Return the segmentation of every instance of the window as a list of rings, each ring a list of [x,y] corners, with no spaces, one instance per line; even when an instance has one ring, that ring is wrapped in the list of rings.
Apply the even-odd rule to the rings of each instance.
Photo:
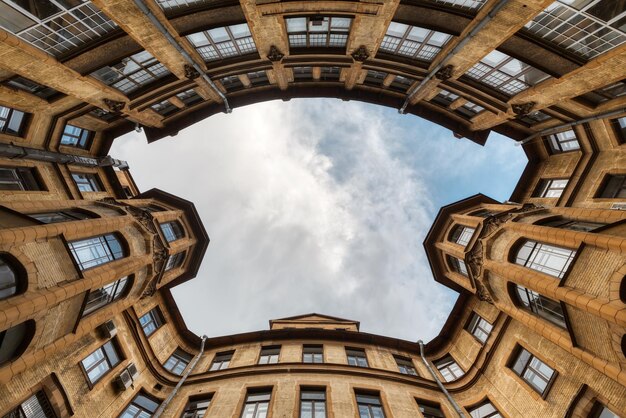
[[[468,77],[472,78],[497,90],[509,96],[519,93],[551,77],[538,69],[496,50],[494,50],[477,63],[466,73]]]
[[[81,361],[81,366],[86,375],[91,386],[98,381],[112,369],[121,362],[121,356],[115,340],[110,340]]]
[[[561,153],[571,151],[579,150],[580,146],[575,133],[573,130],[569,130],[562,132],[558,133],[547,136],[548,142],[553,153]]]
[[[469,409],[470,415],[473,418],[503,418],[499,412],[489,400],[487,400],[480,405],[476,407]]]
[[[626,175],[608,175],[604,183],[603,189],[598,197],[605,198],[626,198]]]
[[[158,408],[160,402],[142,392],[140,392],[131,402],[122,413],[118,418],[151,418]]]
[[[60,93],[53,89],[49,87],[42,85],[24,77],[18,76],[14,76],[1,83],[13,88],[27,92],[43,99],[48,100],[56,96],[60,96]]]
[[[326,395],[325,390],[301,390],[300,395],[300,418],[326,418]]]
[[[99,179],[97,174],[91,173],[72,173],[72,177],[76,184],[76,185],[81,192],[95,192],[104,191],[103,187]]]
[[[23,130],[26,120],[26,114],[18,110],[2,106],[0,106],[0,133],[18,136],[22,135]]]
[[[486,218],[487,217],[492,216],[497,213],[488,209],[483,208],[476,211],[472,212],[468,214],[470,216]]]
[[[449,90],[442,89],[432,100],[432,101],[445,107],[447,107],[453,102],[458,99],[459,99],[460,96],[454,93],[447,91]]]
[[[379,394],[363,393],[355,392],[356,400],[359,412],[359,418],[384,418],[385,416],[380,397]]]
[[[123,296],[130,287],[132,281],[126,276],[101,288],[88,291],[87,301],[82,316],[86,316],[104,307]]]
[[[46,212],[31,214],[27,215],[43,223],[53,223],[71,221],[89,219],[93,218],[96,216],[84,212],[72,209],[65,210],[58,211],[52,212]]]
[[[121,238],[116,234],[108,234],[74,241],[68,243],[72,255],[80,270],[84,270],[98,266],[124,257],[127,254],[122,245]]]
[[[209,369],[209,371],[223,370],[228,368],[234,352],[232,350],[228,352],[224,352],[216,354]]]
[[[462,275],[467,276],[468,276],[468,272],[467,267],[464,261],[459,259],[459,258],[453,256],[447,255],[446,257],[449,265],[452,270]]]
[[[172,242],[185,236],[182,228],[180,224],[176,221],[170,221],[172,222],[161,223],[160,226],[162,232],[168,242]]]
[[[365,367],[369,367],[366,355],[364,350],[360,349],[346,348],[346,352],[348,364],[352,366]]]
[[[151,213],[164,211],[168,210],[160,206],[153,204],[149,204],[151,205],[144,206],[141,208]]]
[[[556,374],[554,370],[522,347],[518,347],[513,359],[509,367],[519,376],[538,392],[542,395],[545,395]]]
[[[148,84],[169,74],[169,71],[147,51],[142,51],[123,59],[118,63],[108,66],[103,67],[91,73],[92,76],[107,85],[117,89],[126,94],[133,92],[143,86]]]
[[[12,259],[12,257],[0,253],[0,300],[6,299],[23,291],[22,281],[19,276],[23,273],[18,271],[16,263]]]
[[[212,29],[188,35],[186,37],[205,61],[213,61],[246,54],[256,52],[256,46],[252,37],[247,23],[234,25]]]
[[[34,333],[34,321],[28,320],[6,330],[0,331],[0,366],[13,360],[20,356],[30,342]]]
[[[484,344],[489,336],[493,326],[483,318],[474,312],[466,329],[477,339]]]
[[[564,311],[560,303],[519,285],[515,285],[515,292],[514,297],[523,307],[532,312],[558,326],[565,329],[566,327]]]
[[[424,418],[446,418],[441,409],[440,405],[435,402],[417,399],[418,407]]]
[[[557,218],[546,221],[539,224],[545,226],[557,228],[566,229],[577,231],[588,232],[593,231],[606,225],[607,224],[602,223],[592,222],[587,221],[573,220],[561,217],[557,217]]]
[[[177,375],[182,375],[184,370],[191,361],[192,355],[180,349],[176,349],[174,353],[167,360],[164,365],[164,368],[173,373]]]
[[[142,327],[143,331],[146,336],[150,336],[152,334],[164,324],[164,320],[161,312],[159,308],[155,307],[138,319]]]
[[[475,11],[479,9],[484,5],[487,0],[433,0],[437,3],[441,3],[462,9],[467,9]]]
[[[4,418],[56,418],[56,415],[44,391],[40,390],[5,415]]]
[[[418,376],[418,374],[411,359],[397,356],[393,356],[397,364],[400,373],[408,375]]]
[[[476,229],[467,226],[457,225],[452,231],[450,237],[450,241],[454,242],[464,247],[468,244],[472,237]]]
[[[90,147],[94,132],[86,129],[80,128],[66,123],[63,134],[61,138],[61,144],[75,147],[83,149],[87,149]]]
[[[37,179],[36,173],[34,168],[24,167],[0,167],[0,190],[25,191],[34,191],[43,190]]]
[[[426,61],[432,61],[436,55],[440,52],[443,47],[452,37],[451,35],[419,27],[404,24],[396,22],[391,22],[381,44],[381,50],[395,54]]]
[[[212,399],[212,395],[204,395],[199,397],[195,397],[188,402],[181,418],[204,418],[207,411],[210,405]]]
[[[241,418],[266,418],[268,413],[269,408],[269,404],[271,397],[271,391],[263,392],[248,392],[242,413]]]
[[[570,265],[577,251],[569,249],[529,240],[525,240],[516,253],[515,263],[534,270],[560,278],[564,276]]]
[[[278,363],[279,359],[280,352],[281,346],[269,346],[267,347],[262,347],[259,359],[258,364],[274,364]]]
[[[539,182],[537,187],[532,196],[533,197],[548,198],[557,198],[561,196],[568,183],[568,179],[543,179],[539,181]]]
[[[608,409],[607,407],[602,404],[598,402],[596,402],[594,406],[590,415],[590,418],[620,418],[617,414]]]
[[[467,102],[457,109],[456,111],[464,116],[468,118],[472,118],[473,117],[477,114],[485,110],[485,108],[477,104],[470,101],[467,101]]]
[[[617,135],[619,142],[623,143],[626,142],[626,115],[625,117],[621,117],[616,119],[611,120],[611,123],[613,126]]]
[[[323,354],[323,346],[319,345],[303,345],[303,363],[324,363]]]
[[[453,381],[463,376],[464,372],[456,362],[449,354],[443,358],[436,361],[434,363],[446,382]]]
[[[285,18],[290,48],[307,47],[330,47],[341,48],[346,46],[347,41],[352,21],[352,18],[338,17],[309,16],[305,17]]]
[[[180,252],[169,256],[166,264],[165,269],[167,271],[181,266],[184,260],[185,256],[185,252]]]

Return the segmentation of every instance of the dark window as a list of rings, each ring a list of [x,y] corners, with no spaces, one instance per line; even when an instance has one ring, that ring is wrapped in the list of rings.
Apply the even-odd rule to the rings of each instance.
[[[212,395],[205,395],[191,399],[190,399],[184,410],[183,414],[181,418],[204,418],[207,411],[210,405],[212,399]]]
[[[518,303],[528,310],[558,326],[565,329],[566,327],[564,311],[560,303],[519,285],[515,285],[515,294],[514,296]]]
[[[68,244],[72,255],[81,270],[85,270],[125,257],[126,253],[123,247],[121,239],[117,234],[107,234],[94,237],[69,242]]]
[[[470,415],[473,418],[503,418],[499,412],[491,402],[487,400],[480,405],[476,407],[469,409]]]
[[[326,418],[326,395],[325,390],[301,390],[300,397],[300,418]]]
[[[541,394],[544,395],[555,376],[555,371],[545,363],[523,348],[522,347],[518,347],[514,358],[509,366],[515,373]]]
[[[95,384],[98,381],[119,363],[122,359],[115,340],[110,340],[81,361],[81,365],[91,385]]]
[[[303,345],[303,355],[302,359],[303,363],[324,363],[323,354],[323,345]]]
[[[378,394],[366,393],[362,393],[356,392],[355,394],[360,418],[384,418],[385,416],[384,411],[380,397]]]
[[[25,125],[26,119],[26,114],[18,110],[2,106],[0,106],[0,133],[12,135],[21,136]]]
[[[312,80],[312,67],[308,67],[297,66],[299,67],[294,67],[292,68],[294,76],[294,81],[298,82],[299,81],[308,81]]]
[[[56,415],[53,410],[46,394],[40,390],[5,415],[4,418],[56,418]]]
[[[106,306],[124,295],[131,284],[131,280],[127,277],[124,277],[101,288],[89,291],[86,304],[82,316],[86,316]]]
[[[605,181],[603,189],[598,197],[605,198],[626,198],[626,175],[609,175]]]
[[[166,265],[165,270],[172,270],[170,269],[176,268],[182,265],[185,257],[185,252],[180,252],[169,256]]]
[[[443,413],[439,404],[435,402],[418,399],[416,399],[420,411],[424,418],[445,418],[445,415]]]
[[[269,404],[271,397],[271,390],[266,392],[254,392],[252,393],[248,392],[242,412],[241,418],[264,418],[267,416],[269,409]]]
[[[104,190],[102,185],[97,174],[91,173],[73,173],[72,177],[76,184],[78,188],[81,192],[98,192]]]
[[[34,168],[22,167],[0,167],[0,190],[27,191],[34,191],[43,190],[37,179],[36,173]]]
[[[146,85],[171,73],[147,51],[142,51],[123,59],[118,63],[108,66],[103,67],[91,73],[92,76],[105,84],[117,89],[126,94],[136,90],[142,86]]]
[[[446,382],[453,381],[463,376],[464,372],[456,362],[449,354],[443,358],[436,361],[434,363]]]
[[[142,327],[143,331],[146,336],[150,336],[152,334],[164,324],[163,316],[159,308],[155,307],[138,319]]]
[[[486,217],[493,216],[496,212],[486,209],[483,208],[476,211],[472,212],[468,214],[470,216],[486,218]]]
[[[458,244],[464,247],[468,244],[472,237],[476,229],[467,226],[457,225],[452,231],[450,237],[450,241]]]
[[[90,147],[94,132],[89,130],[78,127],[68,124],[66,124],[61,140],[61,144],[75,147],[83,149],[87,149]]]
[[[278,363],[281,347],[279,346],[270,346],[266,347],[262,347],[259,359],[258,364],[274,364]]]
[[[174,353],[167,360],[164,365],[164,368],[177,375],[182,375],[184,370],[191,361],[192,355],[180,349],[176,349]]]
[[[411,359],[397,356],[393,356],[397,364],[400,373],[408,375],[418,376],[418,374]]]
[[[453,256],[447,255],[446,257],[449,265],[452,270],[456,272],[465,276],[468,276],[468,272],[467,267],[464,261],[459,259],[459,258]]]
[[[3,331],[0,331],[0,366],[17,358],[26,348],[26,347],[30,342],[34,333],[34,321],[30,320],[22,323]]]
[[[561,217],[556,218],[540,223],[540,225],[545,226],[557,228],[566,229],[577,231],[588,232],[593,231],[606,225],[605,223],[591,222],[587,221],[573,220]]]
[[[160,403],[155,399],[142,392],[135,397],[118,418],[148,418],[152,417],[154,413],[157,410]]]
[[[57,211],[53,212],[45,212],[31,214],[27,215],[45,224],[52,223],[71,221],[90,219],[96,216],[84,212],[71,209],[66,210]]]
[[[484,344],[489,336],[493,326],[483,318],[474,312],[468,325],[467,330],[482,343]]]
[[[16,76],[9,79],[2,83],[14,88],[25,91],[46,100],[50,99],[60,94],[60,93],[55,90],[51,88],[37,83],[33,81],[26,78],[20,76]]]
[[[568,183],[568,179],[541,179],[532,197],[549,198],[557,198],[561,196]]]
[[[611,123],[615,129],[618,140],[622,143],[626,142],[626,117],[621,117],[611,121]]]
[[[229,352],[216,353],[216,354],[209,369],[211,371],[222,370],[228,368],[234,352],[231,351]]]
[[[290,48],[306,47],[345,47],[349,34],[352,18],[342,17],[334,17],[313,16],[309,17],[285,18]]]
[[[176,221],[171,221],[164,223],[160,224],[160,227],[167,241],[171,242],[184,237],[184,232],[180,224]]]
[[[572,129],[567,131],[558,133],[547,136],[548,142],[553,153],[559,153],[578,150],[580,149],[580,145],[577,139],[575,132]]]
[[[8,298],[22,291],[22,281],[20,276],[20,272],[12,259],[5,255],[0,254],[0,300]]]
[[[620,416],[610,410],[605,406],[602,404],[598,402],[596,402],[589,417],[592,418],[620,418]]]
[[[346,348],[346,352],[348,364],[352,366],[365,367],[369,367],[366,355],[364,350],[360,349]]]
[[[152,212],[156,212],[164,211],[168,210],[160,206],[153,204],[149,204],[151,205],[143,206],[142,208],[147,211]]]
[[[534,270],[560,278],[564,276],[577,252],[573,250],[534,241],[526,240],[517,251],[515,259],[515,263]]]

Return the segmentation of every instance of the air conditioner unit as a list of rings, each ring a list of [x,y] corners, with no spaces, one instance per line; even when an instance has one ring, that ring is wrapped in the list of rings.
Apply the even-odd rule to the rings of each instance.
[[[114,379],[114,383],[120,391],[124,391],[133,385],[133,381],[132,377],[128,370],[124,370]]]
[[[138,379],[139,377],[139,373],[137,368],[135,364],[134,363],[130,363],[127,367],[126,369],[130,375],[133,381]]]
[[[611,209],[616,210],[626,210],[626,202],[617,202],[619,203],[614,203],[611,205]]]
[[[99,326],[99,332],[102,337],[108,339],[114,337],[117,333],[117,329],[115,324],[113,320],[109,320]]]

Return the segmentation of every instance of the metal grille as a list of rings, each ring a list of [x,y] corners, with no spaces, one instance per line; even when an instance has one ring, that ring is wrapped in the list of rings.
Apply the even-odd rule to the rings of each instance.
[[[392,21],[381,44],[381,49],[394,54],[401,55],[426,61],[432,61],[442,48],[453,36],[444,33],[426,29],[420,27],[412,26]]]
[[[626,42],[626,25],[624,21],[626,17],[626,10],[623,3],[615,0],[595,0],[571,4],[571,1],[558,0],[549,6],[526,25],[526,29],[532,33],[550,42],[567,49],[586,59],[592,59]]]
[[[68,1],[49,0],[45,2],[20,2],[21,6],[11,0],[1,0],[0,5],[0,26],[36,47],[57,57],[77,49],[103,36],[117,28],[116,24],[112,21],[101,11],[89,1],[72,0]]]
[[[182,9],[199,5],[206,2],[206,0],[156,0],[163,10],[167,11],[177,9]]]
[[[46,395],[43,391],[39,391],[25,401],[15,409],[2,417],[4,418],[56,418],[56,415],[53,410]]]
[[[448,5],[463,9],[477,11],[485,4],[487,0],[433,0],[437,3]]]
[[[257,51],[256,46],[249,30],[248,24],[244,24],[234,25],[212,29],[188,35],[186,37],[192,44],[205,61],[212,61],[251,53]]]

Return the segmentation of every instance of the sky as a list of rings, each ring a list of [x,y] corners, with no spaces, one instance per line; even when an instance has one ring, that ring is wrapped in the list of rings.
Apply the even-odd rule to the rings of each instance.
[[[141,191],[156,187],[194,202],[212,241],[196,278],[172,290],[188,328],[199,335],[217,336],[268,329],[268,320],[314,312],[361,321],[361,331],[415,341],[422,338],[426,343],[438,334],[459,295],[434,281],[422,245],[439,207],[480,192],[503,202],[508,199],[527,161],[521,147],[515,146],[512,140],[492,133],[484,148],[466,139],[455,139],[451,131],[412,115],[400,115],[395,109],[333,99],[296,99],[286,102],[274,101],[238,108],[230,114],[217,114],[180,132],[177,136],[164,138],[148,146],[144,134],[132,132],[116,140],[110,155],[129,162],[132,174]]]

